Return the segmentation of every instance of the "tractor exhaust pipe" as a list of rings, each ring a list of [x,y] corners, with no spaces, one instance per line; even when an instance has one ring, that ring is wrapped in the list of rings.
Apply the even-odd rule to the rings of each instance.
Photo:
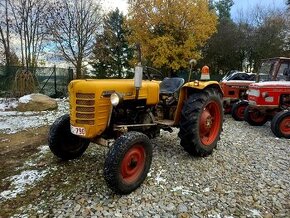
[[[136,94],[135,99],[138,99],[140,89],[142,86],[143,70],[143,68],[140,61],[137,66],[135,68],[134,84],[136,90]]]
[[[140,88],[142,87],[143,71],[143,69],[141,61],[141,47],[139,43],[137,43],[136,48],[137,48],[138,56],[138,63],[136,67],[135,68],[134,82],[134,86],[136,90],[136,94],[135,99],[138,99],[139,95]]]

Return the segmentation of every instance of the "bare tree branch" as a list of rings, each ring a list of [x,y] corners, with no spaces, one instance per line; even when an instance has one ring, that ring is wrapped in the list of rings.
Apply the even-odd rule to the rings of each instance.
[[[69,61],[72,64],[76,67],[77,78],[81,78],[82,76],[83,60],[91,53],[93,46],[94,42],[94,37],[99,28],[101,21],[100,4],[92,0],[65,0],[61,1],[56,1],[58,9],[50,12],[50,17],[47,22],[49,29],[54,41],[65,60]]]

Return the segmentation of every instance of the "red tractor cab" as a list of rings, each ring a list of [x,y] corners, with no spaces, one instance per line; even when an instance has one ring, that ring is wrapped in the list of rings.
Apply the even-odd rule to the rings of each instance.
[[[245,120],[251,125],[256,126],[260,126],[265,124],[269,120],[271,120],[271,128],[273,132],[277,137],[281,137],[290,138],[290,58],[277,58],[272,60],[272,64],[269,62],[264,65],[265,68],[260,69],[267,69],[271,70],[272,74],[268,74],[274,78],[281,81],[268,81],[256,83],[249,85],[248,96],[248,101],[249,105],[246,107],[244,115]]]

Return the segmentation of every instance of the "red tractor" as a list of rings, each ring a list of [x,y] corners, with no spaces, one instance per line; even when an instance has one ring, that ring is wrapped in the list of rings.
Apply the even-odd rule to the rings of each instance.
[[[229,93],[235,93],[234,98],[230,98],[233,103],[231,110],[231,114],[234,119],[238,121],[244,121],[244,114],[245,110],[248,105],[247,96],[246,92],[249,87],[249,85],[255,82],[275,81],[286,80],[285,75],[283,75],[284,70],[286,69],[289,64],[290,60],[289,58],[279,57],[272,58],[266,59],[261,60],[261,64],[259,69],[256,75],[256,81],[229,81],[225,84],[230,88],[223,88],[224,94],[224,98],[225,100]],[[239,97],[239,99],[236,98]]]
[[[272,72],[277,72],[276,78],[281,81],[262,82],[254,83],[249,86],[248,95],[248,101],[249,105],[246,107],[244,115],[245,120],[251,125],[256,126],[260,126],[265,124],[269,120],[271,120],[271,128],[273,132],[277,137],[281,137],[290,138],[290,58],[279,58],[279,62],[273,60],[273,64],[267,67],[273,68]]]
[[[247,91],[250,84],[254,82],[255,81],[239,80],[231,80],[229,81],[224,81],[220,82],[220,84],[222,88],[224,94],[223,101],[224,112],[227,113],[232,113],[233,118],[238,121],[243,120],[243,116],[244,110],[248,104],[245,100],[247,99],[247,96],[246,91]]]

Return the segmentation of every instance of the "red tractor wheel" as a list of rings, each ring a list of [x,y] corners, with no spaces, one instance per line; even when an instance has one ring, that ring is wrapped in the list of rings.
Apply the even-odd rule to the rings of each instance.
[[[279,137],[283,137],[289,139],[290,139],[290,111],[283,111],[276,114],[271,122],[271,129],[275,136]]]
[[[150,142],[148,137],[144,134],[137,132],[132,131],[125,134],[117,138],[115,142],[110,149],[106,158],[104,168],[104,177],[108,185],[111,189],[117,193],[122,194],[129,194],[140,186],[145,179],[150,168],[151,163],[152,159],[152,146]]]
[[[233,106],[232,109],[231,114],[234,120],[235,119],[237,121],[243,121],[244,119],[244,114],[245,110],[248,105],[248,102],[246,101],[238,101],[240,102],[236,102]]]
[[[223,110],[220,96],[214,89],[210,89],[203,92],[195,93],[190,96],[184,104],[181,115],[180,124],[180,130],[178,135],[181,140],[180,145],[190,154],[196,156],[206,156],[212,153],[213,149],[216,147],[217,143],[220,138],[220,134],[222,130],[223,116]]]
[[[255,126],[261,126],[265,124],[268,120],[268,119],[267,115],[266,115],[259,110],[255,108],[253,108],[249,106],[247,106],[244,113],[244,117],[245,121],[247,121],[250,125]]]

